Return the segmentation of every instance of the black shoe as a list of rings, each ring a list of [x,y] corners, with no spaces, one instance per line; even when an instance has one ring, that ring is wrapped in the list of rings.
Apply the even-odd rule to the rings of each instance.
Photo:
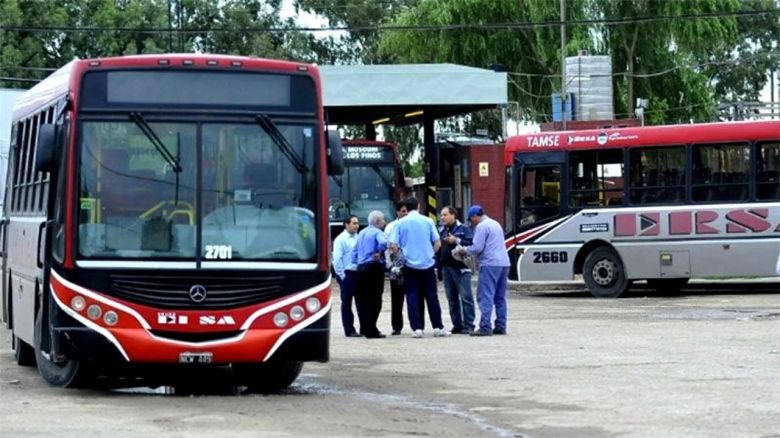
[[[377,339],[386,338],[386,334],[385,336],[382,332],[371,335],[366,335],[365,337],[369,339]]]
[[[507,333],[505,329],[501,329],[495,328],[497,329],[493,329],[492,333],[495,335],[506,335]]]
[[[490,336],[493,334],[489,331],[481,330],[475,330],[470,333],[470,336]]]
[[[400,335],[401,334],[401,330],[393,330],[391,334],[394,336]]]
[[[459,334],[463,333],[463,329],[461,328],[452,328],[450,332],[452,334]]]
[[[346,337],[362,337],[364,336],[356,332],[353,332],[348,334],[347,333]]]

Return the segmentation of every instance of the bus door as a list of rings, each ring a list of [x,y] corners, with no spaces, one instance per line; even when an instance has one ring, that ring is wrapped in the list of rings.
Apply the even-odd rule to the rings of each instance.
[[[561,213],[561,202],[563,198],[562,187],[564,187],[563,180],[563,174],[565,154],[560,152],[539,153],[523,154],[519,156],[519,178],[517,227],[519,232],[526,230],[558,217]]]

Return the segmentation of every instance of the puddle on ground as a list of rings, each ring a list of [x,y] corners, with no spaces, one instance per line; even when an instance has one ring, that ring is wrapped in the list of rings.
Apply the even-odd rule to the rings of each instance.
[[[755,320],[759,321],[780,319],[780,310],[736,309],[687,309],[675,311],[674,313],[664,313],[653,317],[663,319],[700,320]]]

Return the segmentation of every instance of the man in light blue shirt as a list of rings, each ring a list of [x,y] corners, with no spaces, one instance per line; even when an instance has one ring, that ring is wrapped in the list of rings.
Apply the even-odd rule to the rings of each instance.
[[[369,226],[359,233],[352,258],[352,263],[357,266],[358,282],[355,295],[361,332],[366,338],[382,338],[386,337],[378,329],[376,324],[381,311],[384,282],[384,252],[387,248],[387,240],[382,230],[385,224],[383,212],[375,210],[369,213],[368,218]]]
[[[471,245],[467,247],[463,251],[477,258],[479,270],[477,297],[481,315],[479,329],[471,333],[474,336],[505,335],[507,327],[507,299],[506,295],[507,279],[510,263],[506,249],[503,229],[500,224],[486,215],[482,207],[474,204],[468,211],[468,217],[475,229]],[[491,330],[491,318],[494,306],[496,314],[495,327]]]
[[[357,231],[359,227],[359,221],[356,215],[351,215],[344,220],[344,230],[336,238],[333,243],[333,266],[340,289],[341,301],[341,319],[346,337],[361,337],[354,328],[354,316],[352,310],[352,306],[357,278],[357,266],[352,263],[353,251],[357,242]]]
[[[434,254],[442,246],[434,222],[418,213],[418,201],[414,198],[409,198],[406,202],[408,214],[397,222],[389,238],[393,252],[402,251],[404,256],[404,267],[403,271],[409,319],[413,337],[420,339],[423,335],[423,327],[422,320],[418,307],[418,297],[421,293],[425,298],[434,332],[434,336],[446,336],[450,333],[444,330],[441,316],[441,309],[437,292]]]

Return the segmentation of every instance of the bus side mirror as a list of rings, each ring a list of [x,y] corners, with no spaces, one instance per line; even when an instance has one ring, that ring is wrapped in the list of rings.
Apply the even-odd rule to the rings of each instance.
[[[327,167],[329,175],[342,175],[344,172],[344,163],[343,148],[339,132],[336,130],[327,130]]]
[[[40,124],[38,131],[37,148],[35,162],[35,170],[38,172],[52,172],[55,167],[54,158],[55,158],[56,138],[56,125],[52,124]]]

